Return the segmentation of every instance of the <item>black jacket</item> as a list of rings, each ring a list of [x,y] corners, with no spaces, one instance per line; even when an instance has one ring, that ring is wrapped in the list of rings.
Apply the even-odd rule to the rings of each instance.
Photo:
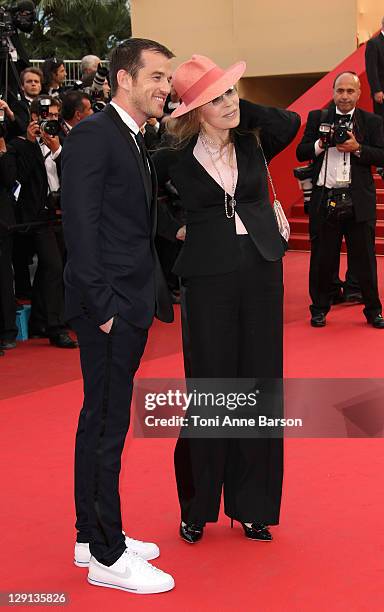
[[[379,35],[367,41],[365,56],[367,76],[371,91],[372,96],[379,91],[384,91],[384,37],[381,32]]]
[[[157,215],[156,202],[157,183],[154,169],[151,163],[152,187],[148,182],[143,162],[129,130],[113,107],[108,105],[105,110],[83,120],[73,129],[65,140],[62,157],[62,204],[64,232],[68,255],[64,276],[66,291],[66,318],[70,319],[87,313],[99,326],[117,313],[137,327],[149,328],[155,313],[160,320],[171,322],[173,318],[172,305],[154,245]]]
[[[10,144],[16,155],[17,171],[17,179],[21,185],[20,195],[17,202],[18,220],[19,223],[26,223],[41,220],[46,217],[48,201],[48,181],[44,158],[39,145],[37,142],[33,142],[21,137],[13,139]],[[61,173],[61,153],[55,160],[59,178]]]
[[[11,190],[15,183],[16,179],[16,171],[17,173],[15,158],[9,151],[0,155],[0,221],[7,226],[14,225],[16,222],[14,211],[14,201]],[[0,236],[4,234],[5,230],[5,226],[0,226]]]
[[[197,134],[183,150],[162,149],[156,152],[153,156],[158,175],[159,184],[163,186],[170,179],[177,190],[186,213],[187,232],[185,242],[174,268],[175,273],[183,277],[224,273],[234,271],[237,265],[238,245],[236,238],[235,219],[227,219],[224,208],[224,193],[221,187],[205,170],[193,155],[193,151],[197,138]],[[262,154],[253,130],[258,129],[264,152],[268,162],[292,141],[300,127],[300,118],[296,113],[253,104],[244,100],[240,100],[240,124],[235,133],[235,146],[238,169],[238,179],[235,193],[236,211],[262,256],[271,262],[280,259],[285,252],[286,244],[279,233],[268,191],[268,181]]]
[[[351,153],[351,187],[352,199],[355,211],[355,218],[358,222],[376,219],[376,191],[371,169],[371,165],[384,166],[384,136],[382,119],[376,115],[356,108],[354,115],[354,129],[355,137],[362,146],[360,158]],[[316,185],[324,157],[324,152],[316,158],[314,145],[319,136],[319,127],[321,120],[321,109],[309,112],[306,128],[301,141],[297,147],[296,153],[298,161],[314,160],[314,166],[313,185]],[[327,122],[334,123],[335,109],[333,105],[328,111]]]

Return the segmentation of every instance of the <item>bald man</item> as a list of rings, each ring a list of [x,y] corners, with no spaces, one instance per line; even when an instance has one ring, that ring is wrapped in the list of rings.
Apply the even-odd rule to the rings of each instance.
[[[310,271],[311,323],[312,327],[325,327],[326,316],[330,309],[330,298],[333,272],[340,248],[341,238],[345,237],[350,261],[360,286],[364,304],[364,314],[369,324],[378,329],[384,329],[381,304],[378,293],[377,272],[375,250],[376,192],[370,166],[384,166],[384,143],[383,122],[379,116],[356,108],[361,92],[359,77],[353,72],[343,72],[336,77],[333,86],[333,100],[323,118],[321,110],[311,111],[308,116],[305,132],[296,152],[299,161],[314,160],[313,190],[309,207],[310,223],[311,253]],[[327,138],[324,131],[319,131],[320,123],[332,126]]]

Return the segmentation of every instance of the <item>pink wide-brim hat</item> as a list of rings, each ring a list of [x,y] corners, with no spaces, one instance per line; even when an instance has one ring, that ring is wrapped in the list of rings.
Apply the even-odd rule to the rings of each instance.
[[[238,62],[227,69],[223,70],[207,57],[195,54],[191,59],[181,64],[175,71],[172,77],[172,83],[181,101],[180,106],[172,112],[171,117],[176,118],[211,101],[215,98],[223,94],[239,80],[245,71],[247,64],[243,61]]]

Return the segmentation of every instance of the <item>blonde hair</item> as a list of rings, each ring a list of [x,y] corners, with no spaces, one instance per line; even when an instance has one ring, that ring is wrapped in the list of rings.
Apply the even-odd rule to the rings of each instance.
[[[166,132],[171,138],[174,148],[181,148],[187,145],[193,136],[199,133],[200,129],[200,116],[199,109],[196,108],[181,116],[182,117],[168,119],[166,123]]]

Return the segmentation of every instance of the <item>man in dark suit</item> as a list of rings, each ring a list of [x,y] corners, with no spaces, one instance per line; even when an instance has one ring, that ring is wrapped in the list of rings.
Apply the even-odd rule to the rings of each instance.
[[[376,36],[367,41],[365,56],[367,77],[370,87],[373,104],[374,112],[379,115],[384,119],[384,18],[383,16],[381,27],[381,32]]]
[[[324,140],[318,136],[321,122],[321,110],[309,112],[306,128],[302,140],[297,148],[298,161],[315,160],[313,182],[315,186],[313,190],[309,208],[310,218],[311,256],[310,270],[311,326],[322,327],[326,324],[326,315],[330,308],[330,293],[334,263],[339,251],[341,237],[344,233],[351,263],[359,283],[365,307],[364,312],[368,322],[376,328],[384,329],[381,304],[378,293],[375,247],[376,195],[371,166],[384,165],[384,143],[383,124],[380,118],[356,107],[360,94],[360,81],[354,72],[344,72],[336,77],[334,84],[334,106],[329,109],[327,123],[332,125],[330,146],[326,146]],[[335,129],[341,122],[346,126],[346,141],[335,143]]]
[[[42,223],[31,231],[33,246],[38,258],[38,265],[33,284],[31,317],[29,322],[31,335],[39,335],[44,331],[52,345],[61,348],[77,348],[77,343],[68,335],[64,320],[64,300],[63,269],[64,249],[61,228],[52,226],[49,221],[55,218],[59,200],[61,160],[61,145],[58,137],[50,135],[42,129],[38,121],[40,98],[36,98],[31,105],[31,121],[28,126],[26,138],[19,137],[14,139],[11,144],[16,153],[17,171],[17,178],[21,185],[20,193],[17,201],[18,223]],[[60,104],[57,100],[45,96],[41,97],[50,100],[47,119],[58,121]]]
[[[173,578],[147,562],[160,554],[156,544],[143,542],[126,537],[122,530],[119,491],[119,476],[122,450],[129,425],[133,378],[139,364],[154,315],[167,323],[173,320],[171,300],[160,269],[155,248],[157,182],[153,165],[146,152],[140,128],[149,117],[161,117],[165,100],[169,91],[170,59],[174,54],[157,42],[132,38],[118,46],[111,55],[110,74],[113,100],[106,109],[84,120],[71,131],[64,144],[62,198],[64,228],[68,257],[65,272],[67,317],[78,334],[84,383],[84,403],[80,415],[76,440],[75,487],[77,541],[75,547],[75,565],[89,567],[88,581],[92,584],[143,593],[151,593],[170,590],[174,585]]]

